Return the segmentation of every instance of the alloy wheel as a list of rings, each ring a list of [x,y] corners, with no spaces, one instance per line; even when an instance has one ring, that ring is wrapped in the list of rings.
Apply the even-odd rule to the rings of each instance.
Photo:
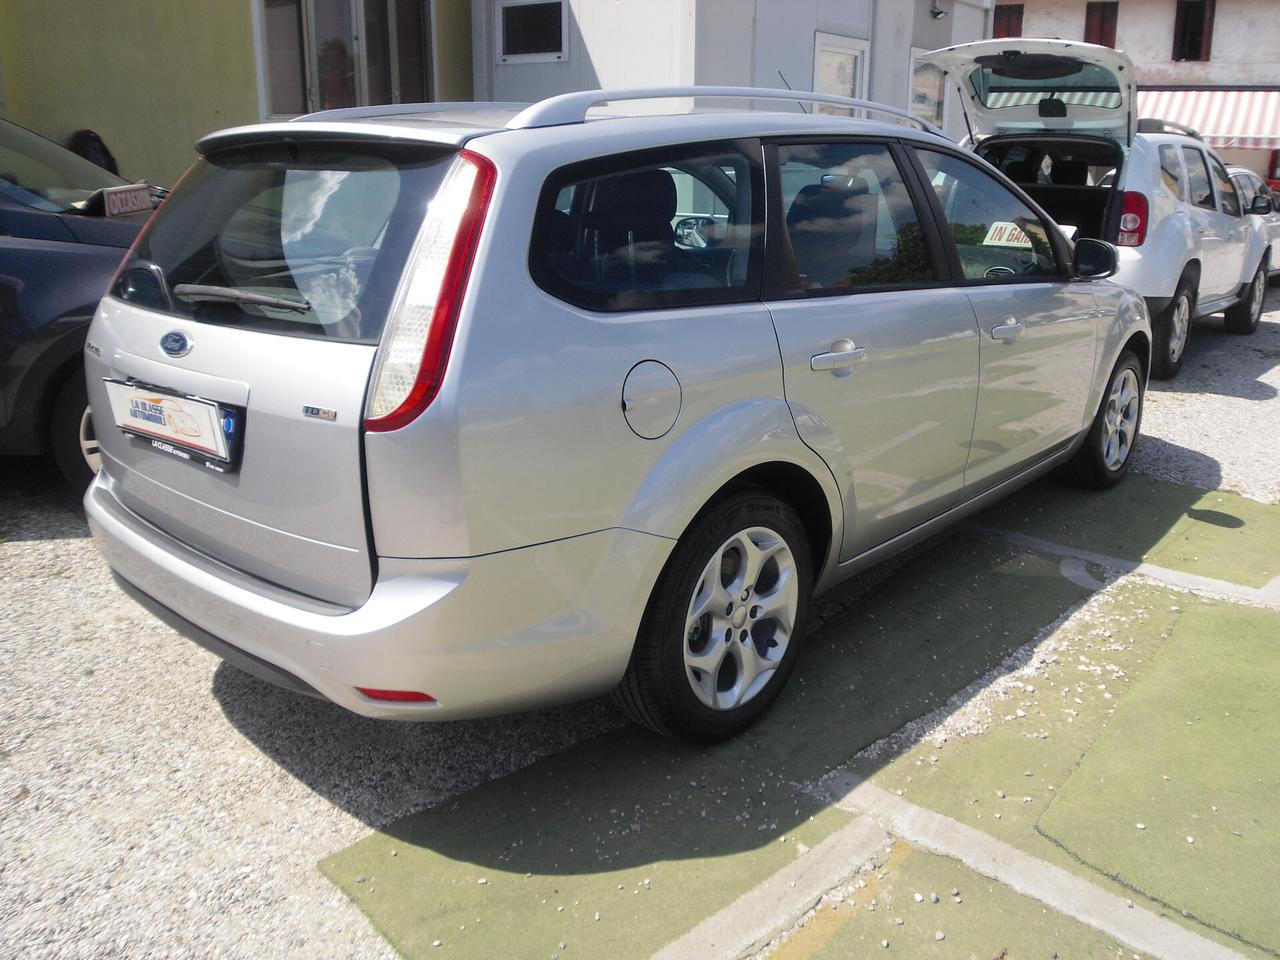
[[[1176,364],[1181,357],[1187,341],[1190,323],[1190,302],[1188,297],[1184,294],[1179,296],[1172,318],[1172,328],[1169,343],[1169,351],[1170,361]]]
[[[1113,472],[1121,468],[1130,454],[1137,431],[1141,397],[1137,377],[1131,368],[1125,366],[1113,381],[1107,401],[1102,436],[1102,456],[1107,469]]]
[[[732,710],[749,702],[766,687],[785,655],[792,636],[799,607],[799,575],[791,549],[778,533],[764,527],[751,527],[732,535],[714,552],[704,568],[692,596],[685,621],[683,652],[686,676],[695,695],[707,707],[720,711]]]

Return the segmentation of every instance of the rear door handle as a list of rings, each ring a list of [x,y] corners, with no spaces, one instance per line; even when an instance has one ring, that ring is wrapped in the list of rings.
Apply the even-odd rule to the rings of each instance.
[[[844,371],[861,361],[866,356],[866,348],[856,347],[852,341],[847,339],[840,339],[832,342],[830,351],[812,356],[810,363],[811,369],[815,371]]]
[[[1003,322],[991,328],[991,335],[993,339],[1008,342],[1015,340],[1021,335],[1025,328],[1024,324],[1010,316]]]

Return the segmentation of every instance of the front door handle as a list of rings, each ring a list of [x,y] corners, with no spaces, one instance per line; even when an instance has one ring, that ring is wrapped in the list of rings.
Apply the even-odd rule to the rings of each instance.
[[[1024,324],[1012,317],[1008,317],[1000,324],[991,328],[991,335],[993,339],[1003,341],[1007,343],[1017,339],[1021,335],[1025,328]]]
[[[810,363],[811,369],[815,371],[831,371],[839,375],[847,373],[852,366],[865,358],[866,348],[856,347],[852,341],[847,339],[838,339],[832,343],[830,351],[812,356]]]

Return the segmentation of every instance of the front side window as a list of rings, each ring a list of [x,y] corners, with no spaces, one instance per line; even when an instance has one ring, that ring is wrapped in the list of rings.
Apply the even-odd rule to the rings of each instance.
[[[1241,205],[1234,183],[1222,164],[1216,158],[1211,161],[1212,173],[1219,198],[1221,212],[1234,216],[1241,216]]]
[[[1238,175],[1231,178],[1237,189],[1243,209],[1245,210],[1249,209],[1256,194],[1254,187],[1250,180],[1250,178],[1244,175]]]
[[[40,210],[66,212],[81,208],[94,192],[101,189],[123,185],[125,181],[85,159],[22,127],[0,120],[0,195]]]
[[[851,293],[862,287],[912,284],[936,279],[934,269],[918,216],[889,148],[885,144],[840,143],[832,144],[791,144],[778,147],[778,165],[786,232],[793,253],[799,289],[812,293]]]
[[[570,303],[596,310],[634,310],[751,300],[749,284],[761,239],[762,185],[758,161],[734,144],[720,143],[642,152],[578,164],[556,171],[544,185],[531,237],[529,261],[531,274],[540,288]]]
[[[1160,144],[1159,153],[1162,183],[1178,199],[1183,200],[1187,199],[1187,182],[1180,153],[1177,147],[1171,144]]]
[[[1204,156],[1200,151],[1192,147],[1182,147],[1187,172],[1190,203],[1209,209],[1216,209],[1208,171]]]
[[[939,201],[965,279],[1004,282],[1060,276],[1061,271],[1044,221],[1019,198],[984,171],[956,156],[918,148],[917,154]]]

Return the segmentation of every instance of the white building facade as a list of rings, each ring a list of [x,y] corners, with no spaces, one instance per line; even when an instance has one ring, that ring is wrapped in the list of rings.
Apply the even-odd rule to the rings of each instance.
[[[1269,178],[1280,177],[1280,12],[1278,0],[1112,0],[1098,3],[1085,0],[997,0],[993,15],[993,35],[1047,37],[1103,43],[1124,51],[1134,63],[1139,87],[1138,115],[1172,120],[1196,128],[1227,162],[1242,164]]]
[[[991,0],[472,0],[474,85],[477,98],[523,102],[574,90],[647,86],[738,85],[801,89],[872,99],[915,111],[957,133],[964,131],[958,108],[941,103],[941,77],[913,69],[913,56],[935,48],[990,36]]]

